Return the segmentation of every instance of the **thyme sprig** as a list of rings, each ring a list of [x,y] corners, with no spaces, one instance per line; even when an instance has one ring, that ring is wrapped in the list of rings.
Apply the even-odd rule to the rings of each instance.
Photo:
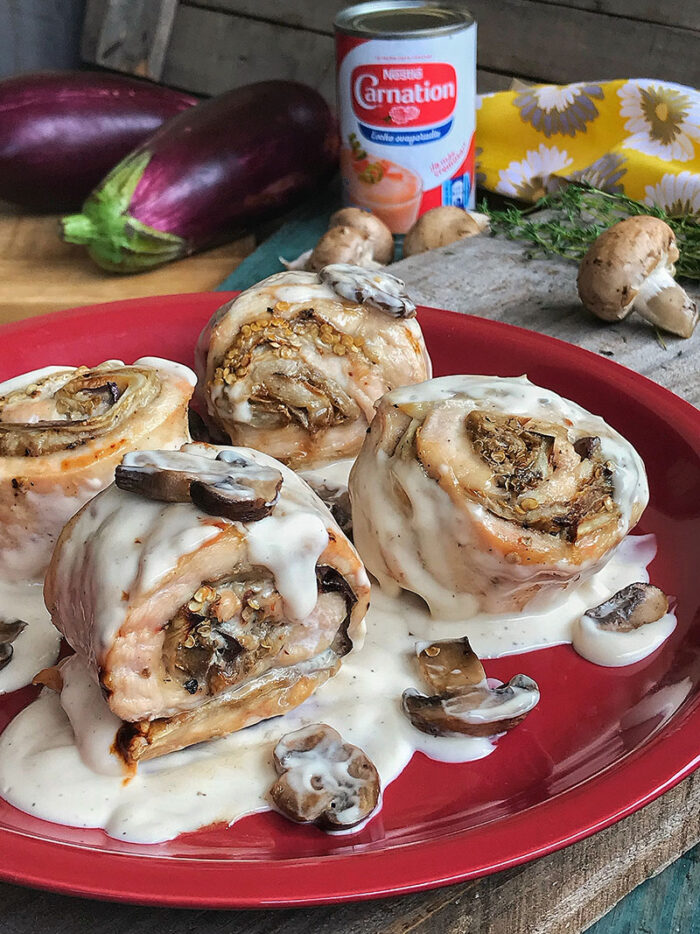
[[[540,198],[534,205],[523,209],[512,207],[502,210],[491,210],[484,201],[480,209],[490,217],[492,234],[515,240],[523,240],[532,244],[531,255],[555,254],[578,261],[584,256],[592,242],[606,229],[618,221],[631,216],[644,214],[661,218],[673,229],[677,239],[680,257],[676,265],[678,275],[700,280],[700,216],[696,214],[673,216],[657,206],[647,205],[622,195],[609,193],[581,183],[570,183],[558,191]]]

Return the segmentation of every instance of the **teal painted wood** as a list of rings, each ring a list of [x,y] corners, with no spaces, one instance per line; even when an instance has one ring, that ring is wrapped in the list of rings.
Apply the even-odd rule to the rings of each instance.
[[[700,934],[700,846],[696,846],[657,876],[644,882],[630,893],[599,921],[587,929],[586,934]]]
[[[243,290],[274,273],[284,271],[278,257],[291,260],[314,245],[327,228],[330,215],[340,207],[340,196],[339,187],[334,184],[300,209],[250,255],[217,287],[218,291]]]

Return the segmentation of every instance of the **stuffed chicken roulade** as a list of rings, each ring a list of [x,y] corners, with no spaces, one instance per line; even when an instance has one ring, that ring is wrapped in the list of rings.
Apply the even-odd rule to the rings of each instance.
[[[524,378],[451,376],[396,390],[383,397],[350,477],[354,542],[367,566],[383,585],[403,588],[422,596],[436,617],[463,618],[481,610],[496,613],[518,611],[540,594],[543,604],[567,583],[587,578],[605,564],[616,547],[637,522],[649,498],[644,465],[633,447],[601,418]]]
[[[114,469],[125,453],[139,447],[178,448],[189,439],[187,409],[194,386],[194,373],[184,366],[155,358],[144,358],[127,367],[119,361],[109,361],[93,368],[49,367],[19,376],[0,385],[0,579],[39,578],[47,568],[56,539],[67,520],[90,498],[113,481]]]
[[[267,455],[247,449],[190,444],[178,452],[137,452],[127,455],[116,473],[116,484],[99,494],[68,523],[59,540],[46,578],[45,599],[54,623],[93,672],[113,713],[121,720],[113,748],[128,766],[203,741],[224,735],[296,707],[340,668],[341,660],[364,637],[364,617],[368,607],[369,583],[362,562],[323,504],[299,477]]]
[[[413,304],[404,291],[403,282],[386,273],[336,263],[318,272],[288,271],[267,278],[218,310],[201,334],[195,355],[199,381],[197,392],[210,425],[236,443],[261,449],[297,469],[356,455],[374,411],[374,402],[390,389],[428,379],[432,372]]]

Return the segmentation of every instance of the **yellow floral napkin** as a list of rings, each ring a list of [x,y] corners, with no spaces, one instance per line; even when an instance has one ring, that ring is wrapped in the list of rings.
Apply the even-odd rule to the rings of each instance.
[[[644,203],[657,205],[671,214],[700,213],[700,92],[684,86],[652,79],[627,79],[603,82],[562,85],[541,85],[480,96],[477,105],[477,183],[486,189],[530,202],[559,186],[558,179],[583,180],[606,191],[625,194]]]

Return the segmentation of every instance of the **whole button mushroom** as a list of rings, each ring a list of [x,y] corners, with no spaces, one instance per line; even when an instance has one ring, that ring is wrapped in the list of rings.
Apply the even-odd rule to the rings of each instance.
[[[331,831],[348,829],[366,820],[377,807],[380,796],[380,781],[375,766],[361,749],[344,741],[338,732],[326,724],[313,724],[281,737],[275,748],[273,758],[279,777],[270,789],[270,797],[280,812],[295,822],[313,823],[322,829]]]
[[[674,233],[662,219],[641,215],[620,221],[601,234],[591,246],[581,262],[577,282],[579,295],[584,306],[595,315],[605,321],[622,321],[633,310],[658,327],[684,338],[692,337],[698,318],[697,306],[674,279],[674,264],[679,256]]]
[[[375,269],[393,262],[394,244],[393,236],[387,225],[371,212],[354,207],[347,207],[336,212],[330,217],[329,228],[321,237],[314,248],[303,253],[295,260],[289,262],[281,260],[288,269],[304,269],[317,272],[326,265],[336,263],[343,263]]]
[[[454,206],[443,206],[431,209],[422,215],[406,234],[403,247],[404,258],[448,245],[459,240],[478,235],[488,229],[489,221],[486,215],[470,211]]]
[[[392,262],[394,254],[394,241],[392,233],[386,224],[372,212],[355,207],[348,207],[339,210],[332,215],[329,222],[329,233],[334,227],[345,226],[350,227],[363,235],[372,246],[372,259],[381,265],[386,265]]]

